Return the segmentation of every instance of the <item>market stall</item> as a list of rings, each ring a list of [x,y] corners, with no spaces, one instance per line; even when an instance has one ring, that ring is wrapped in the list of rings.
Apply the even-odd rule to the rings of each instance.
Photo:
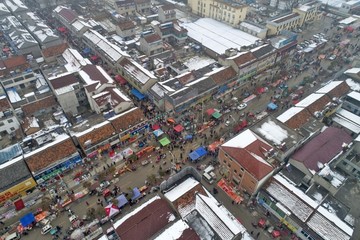
[[[109,205],[105,207],[105,210],[106,216],[110,218],[115,215],[119,213],[120,211],[118,207],[119,206],[117,206],[114,204],[109,204]]]
[[[184,127],[180,124],[179,124],[175,126],[174,129],[177,133],[179,133],[183,131],[184,129]]]
[[[116,198],[118,202],[117,207],[120,209],[125,206],[128,202],[128,201],[124,194],[119,195],[117,198]]]
[[[166,137],[165,137],[161,139],[160,138],[159,142],[161,145],[162,146],[166,146],[171,143],[169,139]]]
[[[165,133],[160,129],[156,129],[158,130],[154,130],[153,133],[155,136],[155,137],[159,137],[163,134]]]

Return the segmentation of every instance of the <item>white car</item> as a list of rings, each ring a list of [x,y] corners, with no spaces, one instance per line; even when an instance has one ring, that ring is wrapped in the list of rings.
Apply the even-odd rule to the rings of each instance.
[[[328,59],[332,61],[336,59],[336,55],[331,55]]]
[[[240,104],[237,108],[238,110],[242,110],[246,108],[247,106],[247,104],[245,103]]]

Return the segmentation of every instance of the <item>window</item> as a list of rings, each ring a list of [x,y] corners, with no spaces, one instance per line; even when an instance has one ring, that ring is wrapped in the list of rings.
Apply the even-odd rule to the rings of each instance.
[[[240,167],[240,170],[243,171],[244,171],[244,168]]]
[[[228,167],[231,168],[231,164],[228,164]]]
[[[34,74],[29,74],[24,77],[26,79],[28,79],[34,77]]]
[[[7,80],[9,81],[4,81],[3,84],[6,85],[12,84],[14,82],[11,80]]]
[[[234,169],[234,173],[237,173],[237,171],[238,170]]]
[[[12,123],[13,121],[14,120],[10,119],[6,121],[8,121],[8,123]]]
[[[10,128],[11,131],[15,131],[15,128],[13,127]]]
[[[17,77],[19,78],[15,78],[14,81],[17,82],[24,80],[23,77]]]

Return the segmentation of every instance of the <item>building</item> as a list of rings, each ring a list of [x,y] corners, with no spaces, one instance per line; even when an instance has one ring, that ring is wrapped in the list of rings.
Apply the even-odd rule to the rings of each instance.
[[[360,68],[351,68],[347,70],[343,73],[355,80],[360,81]]]
[[[132,87],[136,89],[142,93],[146,93],[151,86],[157,82],[157,78],[149,71],[133,60],[131,59],[125,58],[119,62],[120,68],[120,75],[123,76]]]
[[[119,36],[125,40],[129,39],[135,36],[136,32],[136,26],[134,22],[130,20],[126,20],[124,21],[120,21],[116,27],[116,32]]]
[[[163,42],[162,38],[156,33],[150,33],[148,34],[143,34],[140,39],[140,50],[145,54],[150,57],[153,56],[155,56],[162,53],[164,51]]]
[[[112,67],[119,67],[118,64],[124,57],[128,57],[129,56],[126,52],[122,51],[119,47],[115,45],[110,42],[103,36],[99,33],[91,29],[84,33],[82,40],[83,39],[84,44],[91,48],[94,53],[101,57],[101,59],[111,66]]]
[[[72,28],[71,27],[71,24],[78,19],[78,16],[76,12],[69,8],[64,6],[57,6],[53,11],[53,13],[54,17],[58,20],[68,29]]]
[[[4,2],[8,9],[15,15],[15,14],[17,15],[22,13],[28,11],[28,7],[20,0],[6,0]]]
[[[158,12],[158,19],[161,23],[170,22],[176,20],[176,14],[175,7],[173,5],[167,4],[169,5],[164,5],[159,7]]]
[[[105,121],[95,125],[91,127],[86,127],[85,130],[82,128],[78,129],[78,128],[72,130],[77,132],[72,133],[73,140],[76,144],[83,152],[87,157],[93,157],[98,155],[104,150],[108,150],[111,146],[119,142],[118,136],[115,130],[109,121]]]
[[[152,26],[155,30],[155,31],[161,38],[163,40],[172,44],[180,45],[185,44],[185,43],[187,39],[187,30],[181,26],[177,20],[169,22],[163,23],[161,24],[157,22],[158,23],[154,24],[155,21],[152,22]]]
[[[331,120],[332,126],[336,126],[345,130],[349,133],[354,137],[358,135],[360,132],[360,116],[357,115],[347,110],[340,108],[342,109],[338,109],[334,115]]]
[[[296,46],[297,48],[297,34],[287,30],[284,30],[280,32],[280,34],[269,39],[270,43],[276,50],[277,54],[276,61],[279,62],[282,58],[290,55],[296,51],[297,51]]]
[[[62,108],[64,112],[74,116],[78,114],[78,107],[83,106],[87,104],[87,99],[84,90],[83,90],[79,80],[74,73],[70,73],[59,77],[50,78],[49,81],[50,86],[58,102]]]
[[[5,95],[1,95],[3,96],[0,96],[0,138],[1,138],[9,134],[14,134],[16,130],[20,128],[20,124],[15,114],[14,115],[14,111],[7,98]]]
[[[221,145],[219,149],[218,159],[221,167],[221,171],[227,180],[236,186],[237,189],[243,190],[252,195],[256,193],[260,188],[271,176],[274,172],[275,168],[274,165],[275,161],[272,157],[275,152],[271,146],[250,130],[248,129]]]
[[[301,189],[297,188],[296,184],[281,174],[277,174],[265,185],[263,190],[258,193],[257,198],[258,202],[262,206],[291,230],[295,234],[302,239],[309,239],[336,240],[340,239],[349,240],[353,234],[353,229],[345,222],[343,218],[338,217],[336,211],[331,211],[332,207],[331,202],[325,201],[321,194],[316,191],[311,195],[306,195],[311,192],[304,193]]]
[[[256,135],[265,140],[275,149],[277,153],[275,158],[280,161],[286,161],[289,156],[303,143],[303,137],[299,133],[276,120],[271,117],[268,117],[263,119],[250,128]]]
[[[115,8],[118,13],[119,14],[123,16],[134,15],[135,15],[136,11],[136,5],[134,0],[117,0],[115,3]]]
[[[306,108],[312,115],[316,117],[320,117],[323,116],[322,113],[325,109],[328,104],[332,102],[332,100],[325,94],[314,93],[312,94],[311,94],[296,104],[295,103],[295,107],[297,107]]]
[[[252,35],[261,39],[265,39],[267,35],[267,28],[263,26],[252,22],[244,21],[240,23],[239,28],[241,30]]]
[[[102,67],[94,65],[86,65],[79,71],[79,75],[80,79],[84,82],[84,95],[86,96],[92,110],[99,114],[100,113],[108,111],[112,111],[116,114],[120,113],[129,109],[134,106],[133,105],[132,101],[116,87],[115,81],[108,75]]]
[[[47,48],[43,49],[41,53],[42,53],[42,57],[44,58],[45,63],[55,62],[57,58],[63,54],[65,50],[69,48],[69,46],[67,43],[64,43],[57,45]]]
[[[304,24],[308,24],[314,21],[318,20],[322,17],[322,13],[320,11],[320,7],[321,3],[317,1],[310,1],[310,2],[303,4],[295,8],[293,8],[293,12],[296,13],[298,13],[301,19],[300,22],[300,26],[303,26]]]
[[[360,116],[360,93],[356,91],[352,91],[345,96],[343,100],[344,100],[343,105],[342,103],[342,108],[351,112],[357,115],[358,116]]]
[[[22,143],[24,152],[24,159],[35,180],[39,184],[44,182],[57,176],[63,172],[77,164],[82,160],[70,136],[66,134],[62,128],[56,126],[45,130],[43,130],[27,137]]]
[[[196,234],[192,239],[208,239],[252,239],[242,224],[222,205],[194,178],[190,176],[180,178],[182,173],[178,173],[178,181],[174,181],[174,177],[170,178],[165,184],[169,187],[164,190],[164,197],[170,202],[172,206],[178,213],[183,221],[185,221]],[[185,169],[182,171],[186,171],[189,169]],[[208,229],[205,231],[202,229]]]
[[[292,30],[301,26],[301,17],[299,13],[293,12],[295,13],[290,13],[267,21],[266,28],[267,26],[268,32],[268,36],[278,35],[282,30]]]
[[[36,183],[33,178],[30,172],[21,155],[21,148],[18,144],[1,150],[2,153],[8,152],[12,152],[16,151],[19,156],[15,158],[11,159],[6,159],[6,161],[1,163],[0,168],[0,177],[1,181],[0,186],[0,205],[10,201],[26,196],[28,193],[30,191],[36,187]]]
[[[108,119],[111,123],[118,135],[120,142],[124,144],[130,142],[134,142],[138,138],[150,131],[150,127],[144,115],[142,110],[136,107],[135,107],[128,110],[113,117]]]
[[[252,49],[249,51],[253,54],[252,55],[256,57],[256,72],[259,73],[265,70],[274,65],[276,57],[277,57],[276,50],[271,44],[265,44],[258,47]]]
[[[327,84],[323,87],[316,91],[316,93],[329,95],[327,96],[332,99],[337,98],[341,98],[345,95],[350,91],[350,88],[346,82],[347,81],[331,81],[331,82]]]
[[[136,7],[136,9],[137,13],[142,14],[146,14],[151,12],[151,1],[145,0],[134,0]]]
[[[85,32],[92,28],[92,26],[86,21],[82,19],[76,19],[76,20],[72,22],[69,29],[72,34],[80,38]]]
[[[11,15],[11,13],[9,9],[8,9],[4,3],[0,3],[0,16],[3,18],[7,16]]]
[[[245,20],[247,12],[248,6],[238,3],[234,1],[212,0],[188,0],[188,4],[191,9],[192,13],[193,13],[202,17],[210,18],[214,19],[218,21],[224,22],[232,26],[238,26],[241,22]]]

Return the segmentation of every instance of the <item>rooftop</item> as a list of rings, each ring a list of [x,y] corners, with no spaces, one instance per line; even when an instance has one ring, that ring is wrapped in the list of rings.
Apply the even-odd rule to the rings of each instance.
[[[145,119],[145,117],[142,110],[136,107],[129,110],[115,116],[109,119],[109,120],[117,132],[120,133],[126,130],[132,126],[134,126],[139,123],[143,122]]]
[[[292,19],[296,19],[300,18],[299,14],[297,13],[291,13],[280,17],[278,17],[270,21],[271,22],[273,22],[277,24],[280,24],[287,21]]]
[[[156,77],[149,71],[133,60],[131,59],[124,58],[120,63],[121,64],[125,71],[137,81],[142,84],[146,84],[149,80],[154,79],[156,79]]]

